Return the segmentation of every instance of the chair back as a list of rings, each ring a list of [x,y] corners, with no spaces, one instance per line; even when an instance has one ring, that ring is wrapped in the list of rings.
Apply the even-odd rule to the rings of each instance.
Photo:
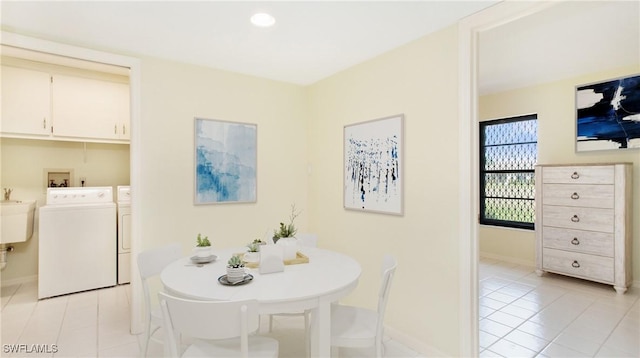
[[[381,283],[378,296],[378,318],[376,330],[376,336],[381,337],[383,330],[383,325],[385,312],[391,285],[397,266],[397,262],[395,258],[390,255],[385,255],[383,258]]]
[[[243,357],[248,357],[248,334],[258,329],[259,319],[258,304],[256,300],[231,301],[202,301],[179,298],[160,292],[158,294],[163,315],[164,325],[170,337],[168,341],[171,354],[175,357],[179,356],[178,349],[177,337],[189,336],[193,338],[207,340],[216,340],[240,337],[240,349]]]
[[[298,239],[298,243],[300,246],[307,247],[317,247],[317,241],[318,239],[317,234],[307,233],[300,233],[302,234],[297,234],[296,237]]]
[[[145,301],[147,307],[148,317],[150,314],[150,299],[149,286],[147,280],[148,279],[161,273],[162,269],[172,262],[178,260],[182,255],[181,244],[175,243],[166,246],[147,250],[138,254],[137,260],[139,272],[141,277]]]

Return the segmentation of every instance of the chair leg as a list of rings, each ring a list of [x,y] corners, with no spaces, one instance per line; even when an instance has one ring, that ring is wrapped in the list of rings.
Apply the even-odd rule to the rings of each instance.
[[[146,357],[147,355],[148,350],[149,342],[151,338],[151,323],[150,320],[145,331],[145,337],[144,348],[142,353],[142,357]]]
[[[305,343],[305,349],[306,357],[311,357],[310,344],[309,330],[310,326],[310,320],[309,316],[310,314],[309,310],[305,310],[304,315],[304,323]]]
[[[378,358],[382,358],[384,355],[384,346],[381,340],[382,339],[376,339],[375,350],[376,348],[376,357]]]

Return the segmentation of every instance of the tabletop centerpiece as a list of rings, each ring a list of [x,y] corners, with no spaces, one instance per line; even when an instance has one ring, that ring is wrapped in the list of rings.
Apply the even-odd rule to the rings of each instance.
[[[226,269],[227,273],[227,281],[230,283],[235,283],[243,280],[245,276],[245,271],[244,264],[241,258],[238,255],[234,255],[228,260]]]
[[[278,229],[274,230],[273,241],[276,244],[284,246],[284,260],[291,260],[296,258],[297,250],[297,240],[294,235],[297,233],[297,229],[294,223],[295,219],[300,215],[300,211],[296,211],[295,204],[291,205],[291,214],[289,218],[289,223],[287,224],[280,222]]]
[[[197,257],[202,258],[207,258],[211,256],[212,255],[211,248],[211,243],[207,236],[202,236],[199,232],[196,239],[196,247],[194,248],[194,252]]]
[[[246,262],[258,262],[260,258],[259,256],[260,248],[262,244],[262,242],[260,239],[256,239],[247,245],[247,251],[244,255],[243,260]]]

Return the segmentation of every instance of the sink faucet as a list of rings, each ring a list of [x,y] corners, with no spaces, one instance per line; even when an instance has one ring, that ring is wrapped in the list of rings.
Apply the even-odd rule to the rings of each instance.
[[[13,189],[10,189],[4,188],[4,200],[8,201],[10,200],[10,196],[12,192]]]

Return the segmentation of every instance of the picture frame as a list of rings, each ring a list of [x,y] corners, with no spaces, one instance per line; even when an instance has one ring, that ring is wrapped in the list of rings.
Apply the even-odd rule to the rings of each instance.
[[[576,115],[576,152],[586,152],[590,151],[640,148],[640,74],[631,75],[598,82],[576,86],[576,97],[575,101]]]
[[[235,122],[195,117],[194,122],[194,176],[195,180],[194,205],[211,204],[242,203],[253,203],[257,201],[257,124]]]
[[[345,209],[396,215],[403,215],[403,208],[404,114],[400,114],[392,116],[353,124],[344,126],[343,134],[344,138],[343,187],[343,201]]]

